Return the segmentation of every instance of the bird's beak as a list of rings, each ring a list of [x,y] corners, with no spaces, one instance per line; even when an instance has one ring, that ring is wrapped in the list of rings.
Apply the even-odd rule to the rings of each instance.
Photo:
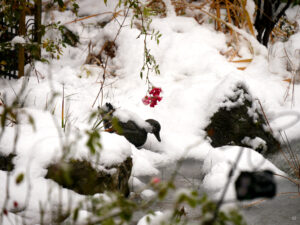
[[[159,142],[161,142],[161,140],[159,132],[154,132],[156,133],[153,133]]]

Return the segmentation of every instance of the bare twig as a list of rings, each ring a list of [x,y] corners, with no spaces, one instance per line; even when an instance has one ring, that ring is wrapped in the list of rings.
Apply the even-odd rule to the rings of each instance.
[[[239,153],[228,175],[228,178],[226,184],[224,188],[221,196],[218,202],[217,203],[216,208],[214,212],[214,215],[211,221],[210,220],[210,224],[214,224],[216,220],[217,220],[221,205],[223,204],[224,199],[227,192],[232,178],[236,169],[238,163],[242,155],[243,151],[243,147],[240,147]]]
[[[101,93],[103,96],[103,89],[106,77],[107,68],[108,64],[109,57],[107,54],[106,59],[104,65],[103,74],[102,76],[103,80],[101,84],[100,88],[96,97],[92,105],[93,108],[95,104]],[[117,39],[121,31],[121,30],[123,27],[127,17],[128,17],[128,12],[129,14],[130,7],[128,7],[126,11],[122,22],[113,41],[114,44]],[[102,101],[101,104],[102,106]]]

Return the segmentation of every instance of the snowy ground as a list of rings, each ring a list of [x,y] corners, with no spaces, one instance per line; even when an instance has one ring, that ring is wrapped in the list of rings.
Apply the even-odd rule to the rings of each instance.
[[[297,56],[300,46],[300,33],[294,34],[286,44],[278,43],[269,54],[267,49],[251,39],[256,54],[251,54],[246,43],[241,46],[239,53],[242,59],[253,58],[244,71],[236,69],[239,65],[230,62],[221,53],[229,50],[227,43],[230,39],[222,33],[214,31],[213,24],[199,24],[191,17],[180,17],[176,15],[170,1],[166,0],[167,10],[167,18],[154,18],[150,27],[163,33],[158,46],[154,40],[148,39],[148,44],[160,67],[160,75],[150,74],[150,79],[153,85],[162,88],[163,99],[153,108],[144,105],[142,99],[147,93],[146,81],[139,76],[143,61],[143,38],[136,39],[140,32],[136,26],[130,27],[131,17],[126,18],[125,24],[116,40],[117,49],[115,57],[108,62],[108,69],[114,76],[108,74],[106,78],[104,92],[92,107],[102,83],[103,68],[95,65],[84,65],[88,52],[88,43],[92,44],[95,54],[99,51],[106,40],[114,40],[123,19],[122,15],[102,28],[92,26],[97,22],[105,20],[109,14],[102,15],[67,25],[80,36],[80,44],[76,48],[68,46],[60,60],[51,60],[49,64],[39,62],[35,64],[38,74],[32,71],[29,78],[9,81],[0,79],[0,95],[8,105],[15,99],[15,94],[21,89],[22,83],[26,81],[26,88],[20,99],[24,106],[18,109],[22,115],[21,123],[17,126],[8,126],[0,140],[0,153],[9,154],[15,148],[18,155],[15,160],[16,168],[8,177],[5,171],[0,171],[0,206],[5,202],[7,177],[10,183],[10,197],[7,207],[9,211],[16,211],[14,201],[18,202],[19,212],[34,224],[39,213],[40,204],[47,206],[58,204],[55,197],[59,193],[57,184],[43,178],[46,173],[45,167],[62,156],[62,143],[70,143],[80,140],[71,148],[70,155],[77,157],[91,157],[85,144],[85,130],[93,126],[87,122],[91,112],[105,102],[111,102],[116,106],[133,112],[143,119],[153,118],[159,121],[162,127],[161,134],[162,142],[158,143],[153,135],[148,135],[148,140],[142,149],[137,149],[124,138],[114,134],[101,133],[103,148],[100,167],[119,162],[132,154],[134,164],[131,179],[132,191],[142,187],[149,177],[163,177],[164,168],[183,157],[199,161],[199,173],[203,180],[201,184],[213,198],[218,197],[227,179],[227,174],[236,158],[240,148],[232,147],[213,148],[205,138],[204,128],[209,123],[209,119],[218,108],[226,94],[230,94],[235,84],[239,82],[245,83],[253,97],[259,99],[274,129],[286,128],[287,136],[297,144],[300,140],[300,123],[295,123],[300,113],[300,100],[299,85],[295,84],[294,102],[292,107],[291,91],[287,99],[284,98],[289,84],[284,80],[291,77],[292,73],[286,70],[285,48],[295,68],[299,70],[299,60]],[[238,170],[270,169],[276,173],[283,174],[276,166],[251,149],[245,149],[238,166]],[[79,16],[113,11],[117,1],[108,1],[108,7],[102,1],[80,0]],[[55,11],[49,16],[44,18],[67,23],[76,18],[70,11],[62,12]],[[67,119],[67,128],[65,132],[60,128],[63,90],[65,98],[65,114]],[[67,202],[71,194],[75,203],[84,197],[64,189],[60,193],[63,197],[63,201]],[[30,174],[20,186],[15,184],[15,178],[21,173]],[[299,21],[298,9],[292,9],[288,16]],[[232,184],[225,199],[234,199],[235,193]],[[35,121],[35,128],[30,123],[27,114],[32,115]],[[30,205],[25,211],[21,210],[28,200]],[[15,146],[14,137],[19,131],[20,135]],[[48,203],[49,195],[53,196],[53,202]],[[285,163],[283,158],[280,163]]]

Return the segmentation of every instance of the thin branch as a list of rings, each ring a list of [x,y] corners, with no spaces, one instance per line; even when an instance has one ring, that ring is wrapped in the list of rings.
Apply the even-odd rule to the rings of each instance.
[[[103,71],[103,80],[101,84],[100,88],[94,101],[92,105],[92,109],[93,108],[96,102],[100,95],[101,93],[103,96],[103,89],[106,77],[106,75],[108,63],[109,56],[107,54],[106,58]],[[131,7],[128,7],[125,14],[124,18],[121,24],[113,41],[115,44],[116,39],[117,39],[121,31],[121,30],[123,27],[129,12],[130,8]],[[103,100],[102,98],[101,102],[102,100]],[[102,102],[101,103],[102,106]]]
[[[212,224],[214,224],[216,220],[217,220],[221,205],[223,204],[224,199],[227,192],[232,178],[236,169],[238,163],[242,155],[243,151],[243,147],[240,147],[239,153],[228,175],[227,183],[226,184],[223,190],[221,197],[217,203],[216,208],[214,212],[214,215],[211,221],[209,222]]]

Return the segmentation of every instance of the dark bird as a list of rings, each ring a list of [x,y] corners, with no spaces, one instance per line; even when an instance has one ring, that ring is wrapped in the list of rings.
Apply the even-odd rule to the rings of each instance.
[[[136,121],[132,120],[128,120],[127,122],[123,122],[118,118],[114,115],[114,114],[116,110],[110,103],[106,103],[104,107],[99,108],[99,112],[102,118],[105,130],[112,133],[116,133],[125,137],[127,140],[138,148],[145,144],[145,143],[147,139],[147,134],[149,133],[153,133],[159,142],[161,142],[160,134],[159,133],[161,129],[159,122],[153,119],[147,119],[146,122],[148,123],[149,127],[142,127],[138,125]]]

